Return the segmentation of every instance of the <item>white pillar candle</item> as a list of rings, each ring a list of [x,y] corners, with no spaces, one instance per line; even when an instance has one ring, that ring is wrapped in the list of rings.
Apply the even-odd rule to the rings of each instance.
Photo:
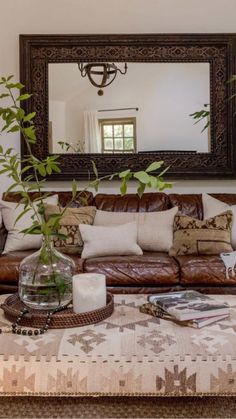
[[[80,313],[92,311],[104,307],[106,304],[106,280],[105,275],[96,273],[81,273],[73,276],[73,311],[76,313]]]

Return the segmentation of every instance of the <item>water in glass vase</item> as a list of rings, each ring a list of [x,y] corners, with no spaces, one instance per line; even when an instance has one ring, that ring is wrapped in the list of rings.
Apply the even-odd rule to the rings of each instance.
[[[52,310],[60,306],[68,304],[72,298],[72,279],[74,272],[75,266],[72,259],[57,251],[53,246],[50,240],[44,240],[43,244],[40,250],[27,257],[21,262],[19,272],[19,296],[22,302],[27,306],[34,309],[44,310]]]

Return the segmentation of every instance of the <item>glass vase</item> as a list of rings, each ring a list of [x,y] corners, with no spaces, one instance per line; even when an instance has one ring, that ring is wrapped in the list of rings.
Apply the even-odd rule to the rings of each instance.
[[[44,310],[52,310],[60,306],[68,304],[72,299],[72,279],[75,269],[74,261],[69,257],[61,253],[54,248],[50,237],[44,237],[41,249],[22,260],[19,269],[19,296],[22,302],[27,306],[33,309]]]

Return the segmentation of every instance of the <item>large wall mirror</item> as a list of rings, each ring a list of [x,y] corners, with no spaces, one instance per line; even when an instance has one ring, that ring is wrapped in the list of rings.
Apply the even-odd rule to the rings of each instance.
[[[127,167],[137,170],[143,168],[154,160],[161,159],[170,167],[169,174],[171,178],[211,178],[235,177],[235,139],[234,101],[229,99],[234,92],[234,83],[227,82],[235,71],[235,34],[217,35],[198,34],[191,35],[20,35],[21,81],[33,95],[26,105],[27,111],[36,110],[36,125],[38,140],[34,151],[37,157],[43,158],[50,154],[60,154],[62,173],[53,175],[50,179],[86,178],[91,167],[91,159],[95,161],[102,176]],[[27,153],[22,142],[22,153]]]

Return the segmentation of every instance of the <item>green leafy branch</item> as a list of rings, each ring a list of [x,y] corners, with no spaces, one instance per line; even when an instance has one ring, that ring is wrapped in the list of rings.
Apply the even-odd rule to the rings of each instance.
[[[202,130],[201,129],[201,133],[205,130],[210,126],[210,110],[208,109],[202,109],[193,113],[189,114],[195,121],[194,125],[204,120],[206,121],[206,122]],[[210,105],[208,104],[204,104],[204,107],[206,108]]]
[[[65,235],[59,233],[61,219],[66,210],[75,199],[80,201],[83,205],[86,204],[86,191],[91,188],[97,191],[100,184],[103,180],[111,180],[114,178],[120,179],[120,192],[123,196],[127,190],[127,185],[130,180],[134,180],[138,183],[137,190],[138,195],[141,197],[146,188],[152,188],[158,190],[162,190],[171,186],[171,184],[165,182],[163,176],[169,168],[162,169],[164,162],[162,161],[152,163],[144,170],[134,172],[129,169],[109,175],[99,177],[98,171],[95,163],[92,160],[93,179],[89,181],[87,187],[80,191],[77,188],[77,182],[73,179],[72,186],[72,198],[64,208],[59,207],[60,213],[54,214],[48,219],[46,219],[45,212],[44,199],[51,194],[43,191],[44,186],[47,176],[53,173],[61,173],[59,156],[55,155],[49,156],[44,159],[39,159],[34,155],[33,150],[37,140],[36,129],[34,123],[36,112],[31,112],[27,113],[21,108],[20,103],[31,98],[31,94],[21,92],[24,88],[24,84],[12,82],[13,76],[0,78],[0,86],[3,92],[0,92],[0,100],[6,102],[5,106],[0,106],[0,118],[3,123],[1,130],[1,134],[20,133],[27,149],[27,156],[21,159],[11,146],[4,150],[2,145],[0,145],[0,175],[4,174],[12,180],[12,183],[6,192],[14,191],[22,196],[18,205],[23,204],[23,210],[18,216],[15,223],[29,211],[33,210],[32,221],[32,225],[21,232],[27,234],[40,234],[44,236],[45,240],[45,246],[41,250],[38,263],[43,260],[46,263],[50,263],[52,267],[52,274],[51,278],[56,285],[59,302],[62,294],[65,292],[66,285],[63,278],[53,270],[53,256],[50,244],[50,236],[55,235],[65,240]],[[33,200],[31,192],[37,192],[37,198]],[[36,277],[37,269],[37,265],[34,274],[34,278]]]
[[[120,182],[120,191],[121,195],[126,195],[128,182],[134,179],[137,183],[137,193],[141,197],[147,187],[157,190],[163,190],[172,186],[171,184],[164,181],[163,175],[169,169],[160,170],[165,162],[161,161],[151,163],[145,170],[135,172],[130,169],[100,177],[95,162],[92,161],[92,169],[95,179],[89,181],[87,187],[80,191],[77,188],[77,182],[73,179],[72,186],[72,198],[64,208],[60,208],[60,214],[53,214],[47,221],[45,215],[44,200],[49,194],[43,191],[44,184],[47,176],[61,171],[60,167],[59,156],[55,155],[39,160],[33,153],[33,147],[37,142],[36,129],[34,124],[35,112],[26,113],[20,106],[20,102],[30,99],[32,95],[27,93],[17,93],[24,89],[24,85],[20,83],[12,83],[13,76],[0,78],[0,85],[5,89],[0,95],[1,100],[10,100],[12,105],[0,106],[0,116],[3,122],[1,133],[12,133],[17,132],[21,133],[26,145],[28,153],[26,157],[21,161],[18,155],[11,147],[4,151],[2,146],[0,146],[0,174],[5,174],[12,179],[13,182],[8,189],[7,192],[17,189],[17,193],[21,193],[21,198],[20,203],[24,203],[24,209],[19,215],[16,222],[27,212],[32,209],[34,214],[32,218],[32,225],[22,232],[29,234],[41,234],[45,236],[57,235],[62,238],[67,237],[58,233],[61,218],[66,210],[75,199],[80,200],[82,204],[86,204],[86,191],[92,188],[97,191],[102,181],[117,178]],[[38,198],[32,201],[30,192],[38,192]],[[19,167],[23,161],[24,167]],[[23,181],[23,174],[26,175]]]
[[[66,141],[60,140],[62,141],[58,141],[58,144],[61,146],[62,150],[68,151],[70,150],[75,153],[83,153],[84,149],[84,145],[79,139],[75,145],[70,143]]]

